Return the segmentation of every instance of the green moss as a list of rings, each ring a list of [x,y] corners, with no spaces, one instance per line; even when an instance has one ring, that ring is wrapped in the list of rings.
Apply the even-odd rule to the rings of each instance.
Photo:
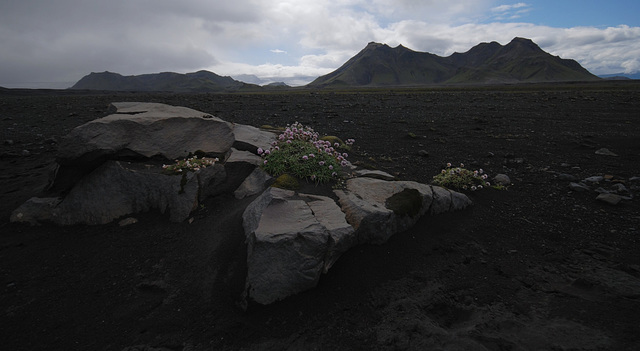
[[[401,216],[405,216],[407,215],[411,217],[418,215],[422,207],[422,196],[418,190],[414,189],[404,189],[404,190],[396,194],[387,199],[385,205],[386,208],[393,211],[396,215]]]
[[[341,146],[345,145],[345,144],[339,137],[335,136],[324,136],[320,138],[320,140],[327,141],[329,141],[332,145],[336,143],[337,143]]]
[[[272,187],[274,187],[291,190],[296,190],[300,188],[300,186],[299,182],[297,178],[291,175],[287,174],[281,174],[275,181],[272,185]]]
[[[183,194],[185,192],[184,189],[184,188],[187,183],[187,172],[183,172],[181,177],[180,188],[179,194]]]
[[[273,132],[281,132],[285,130],[285,128],[283,127],[277,127],[270,125],[268,125],[264,124],[266,125],[262,125],[258,128],[265,130]]]

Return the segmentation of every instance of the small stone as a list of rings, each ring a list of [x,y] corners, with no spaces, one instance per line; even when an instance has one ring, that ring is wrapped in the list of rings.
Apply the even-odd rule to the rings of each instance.
[[[603,194],[601,193],[608,193],[610,192],[605,189],[601,187],[597,187],[599,188],[595,189],[595,193],[596,192]]]
[[[4,145],[5,145],[9,146],[14,145],[14,141],[10,139],[4,141]]]
[[[610,151],[610,150],[606,148],[602,148],[595,151],[595,154],[600,155],[608,156],[612,156],[617,157],[618,155]]]
[[[21,153],[22,156],[27,156],[31,155],[31,152],[30,151],[25,149],[26,150],[22,150]]]
[[[574,191],[579,192],[590,191],[590,189],[587,185],[583,183],[578,183],[572,182],[569,184],[569,188]]]
[[[425,150],[422,149],[418,151],[418,155],[424,157],[429,157],[429,152]]]
[[[575,181],[577,178],[574,176],[570,174],[563,173],[563,174],[558,175],[558,179],[565,181]]]
[[[617,205],[622,199],[622,197],[618,195],[614,194],[606,193],[602,193],[604,194],[599,194],[595,199],[612,205]]]
[[[611,187],[615,192],[620,193],[629,193],[629,191],[625,186],[624,184],[620,183],[616,183]]]
[[[590,177],[583,179],[583,182],[589,184],[597,184],[603,181],[604,179],[604,177],[600,176],[594,176]]]
[[[496,184],[500,185],[507,186],[511,184],[510,178],[507,175],[503,174],[497,174],[493,179]]]
[[[138,221],[137,219],[132,217],[129,217],[124,219],[120,221],[119,222],[119,226],[122,227],[137,223]]]

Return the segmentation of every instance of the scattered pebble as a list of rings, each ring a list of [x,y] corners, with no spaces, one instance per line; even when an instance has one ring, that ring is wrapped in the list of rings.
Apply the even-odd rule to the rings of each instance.
[[[621,183],[617,183],[611,186],[612,190],[613,190],[618,193],[629,193],[629,191],[625,186],[625,185]]]
[[[586,184],[582,183],[570,182],[569,187],[572,190],[578,192],[590,191],[590,189]]]
[[[594,176],[590,177],[583,179],[583,183],[592,184],[597,184],[603,181],[604,179],[604,177],[600,176]]]
[[[505,174],[497,174],[493,179],[496,184],[500,185],[507,186],[511,184],[510,178]]]
[[[600,155],[608,156],[612,156],[617,157],[618,155],[612,152],[606,148],[602,148],[595,151],[595,154]]]
[[[570,174],[563,173],[558,175],[558,179],[566,181],[574,181],[578,179],[574,176]]]
[[[27,156],[31,155],[31,152],[30,151],[25,149],[26,150],[22,150],[21,153],[22,156]]]
[[[429,152],[425,150],[420,150],[418,151],[418,155],[419,155],[423,157],[427,157],[429,156]]]
[[[597,200],[613,205],[617,205],[622,199],[622,197],[618,195],[609,193],[602,193],[597,196],[596,199]]]
[[[120,221],[119,222],[119,226],[122,227],[137,223],[138,221],[137,219],[132,217],[129,217],[124,219]]]
[[[4,141],[4,145],[5,145],[9,146],[14,145],[14,141],[10,139]]]

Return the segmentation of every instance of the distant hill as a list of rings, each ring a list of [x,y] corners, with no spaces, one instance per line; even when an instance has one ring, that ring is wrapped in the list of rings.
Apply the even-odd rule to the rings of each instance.
[[[230,77],[223,77],[211,72],[202,70],[197,72],[182,74],[170,72],[128,76],[123,76],[117,73],[110,72],[92,73],[84,77],[69,89],[121,91],[160,91],[183,92],[207,92],[248,90],[259,89],[258,86],[237,81]]]
[[[515,38],[508,44],[503,46],[496,42],[482,43],[463,53],[455,53],[447,57],[442,57],[434,54],[413,51],[401,45],[392,48],[385,44],[371,42],[360,52],[335,71],[318,78],[308,85],[309,87],[372,86],[453,84],[490,84],[528,82],[589,81],[601,79],[586,70],[575,61],[550,55],[529,39]]]
[[[611,74],[599,75],[599,77],[606,79],[622,80],[627,79],[640,79],[640,72],[636,72],[638,73],[631,73],[633,74],[625,73],[619,73]]]

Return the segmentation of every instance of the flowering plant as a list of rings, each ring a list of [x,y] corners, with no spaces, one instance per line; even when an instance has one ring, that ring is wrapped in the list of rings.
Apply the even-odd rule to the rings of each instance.
[[[352,144],[356,141],[350,138],[343,144],[319,139],[319,134],[311,129],[297,122],[286,128],[284,132],[279,135],[277,140],[273,142],[268,150],[258,149],[258,153],[263,159],[263,169],[275,177],[285,173],[289,173],[299,178],[307,178],[318,183],[322,183],[338,178],[341,167],[349,164],[347,160],[348,154],[341,149]]]
[[[175,164],[167,165],[162,166],[163,170],[167,171],[171,173],[175,173],[179,174],[183,172],[190,171],[194,172],[207,167],[216,164],[214,163],[220,160],[217,158],[210,158],[204,157],[198,158],[197,156],[193,156],[193,157],[181,160],[175,160]]]
[[[487,180],[489,176],[481,169],[472,171],[464,168],[464,164],[461,163],[459,167],[452,167],[452,163],[447,163],[446,168],[441,170],[441,173],[433,177],[433,184],[459,190],[470,190],[475,191],[491,185]]]

